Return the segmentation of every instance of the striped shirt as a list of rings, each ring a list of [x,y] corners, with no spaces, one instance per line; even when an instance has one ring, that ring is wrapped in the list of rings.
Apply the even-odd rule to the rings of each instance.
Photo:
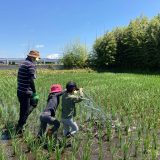
[[[36,78],[35,75],[35,65],[29,58],[25,58],[27,59],[22,63],[20,64],[18,72],[17,83],[17,91],[23,93],[27,93],[29,91],[33,91],[32,88],[31,83],[31,79],[35,79]]]

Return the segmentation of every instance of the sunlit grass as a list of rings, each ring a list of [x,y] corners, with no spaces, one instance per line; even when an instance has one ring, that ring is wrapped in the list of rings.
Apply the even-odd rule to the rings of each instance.
[[[71,80],[75,81],[79,87],[83,87],[85,92],[93,99],[99,108],[103,113],[112,118],[115,128],[111,127],[110,121],[106,122],[104,130],[101,128],[97,128],[97,134],[100,138],[98,140],[97,148],[92,146],[95,142],[94,131],[93,132],[95,126],[94,122],[88,122],[86,127],[84,121],[88,119],[89,112],[82,106],[83,102],[77,106],[77,115],[76,120],[81,128],[77,136],[80,138],[74,137],[72,149],[73,147],[72,159],[76,159],[80,151],[83,158],[90,158],[90,153],[92,153],[92,147],[98,150],[97,155],[101,160],[104,156],[103,141],[103,136],[105,136],[107,140],[106,142],[109,146],[110,150],[110,155],[115,159],[121,158],[126,159],[129,157],[142,158],[146,157],[150,159],[154,159],[158,156],[159,142],[159,138],[158,136],[160,124],[160,76],[156,75],[149,75],[117,73],[99,73],[89,70],[49,70],[45,69],[37,71],[36,88],[40,98],[39,104],[30,116],[27,122],[25,138],[27,143],[31,146],[32,151],[34,155],[40,157],[42,147],[33,145],[31,142],[33,141],[39,126],[39,116],[44,107],[45,107],[47,98],[51,84],[56,83],[60,83],[65,88],[66,83]],[[4,70],[0,72],[0,112],[1,128],[11,122],[17,123],[19,113],[19,104],[16,96],[17,78],[16,80],[17,70]],[[59,160],[61,151],[57,145],[55,155]],[[60,119],[61,107],[60,105],[56,116]],[[15,152],[16,152],[17,143],[13,141]],[[59,135],[62,136],[62,125],[59,131]],[[88,143],[85,140],[81,141],[81,138],[89,139]]]

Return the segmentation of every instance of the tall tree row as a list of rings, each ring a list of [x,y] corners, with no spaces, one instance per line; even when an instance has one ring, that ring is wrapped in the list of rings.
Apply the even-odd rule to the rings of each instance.
[[[155,69],[160,68],[160,15],[158,15],[149,21],[147,17],[142,17],[142,16],[131,21],[128,26],[120,28],[120,27],[115,29],[110,32],[108,32],[104,35],[96,40],[93,46],[93,51],[89,59],[90,64],[98,68],[119,67],[126,69],[134,68],[143,69]]]

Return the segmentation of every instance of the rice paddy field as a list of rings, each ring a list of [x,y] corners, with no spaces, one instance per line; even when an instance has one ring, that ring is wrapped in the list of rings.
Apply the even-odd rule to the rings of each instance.
[[[14,126],[17,122],[19,117],[19,103],[16,95],[17,79],[17,70],[0,70],[0,132],[1,136],[0,145],[0,160],[5,160],[10,159],[17,160],[63,160],[134,160],[153,160],[160,159],[160,76],[158,75],[133,74],[123,73],[112,73],[108,72],[102,73],[98,73],[91,70],[55,70],[39,69],[37,72],[36,86],[38,94],[40,98],[38,106],[34,110],[28,118],[23,137],[16,137],[14,134]],[[44,109],[51,84],[62,84],[63,88],[65,88],[65,84],[71,80],[75,81],[79,87],[83,87],[86,98],[90,98],[91,102],[82,102],[77,105],[77,115],[75,119],[79,127],[79,132],[74,137],[67,139],[62,136],[62,124],[58,132],[59,141],[55,143],[55,139],[44,137],[44,142],[38,143],[35,139],[40,122],[39,121],[39,115]],[[60,103],[57,113],[57,117],[60,121],[61,113],[61,105]],[[7,131],[11,134],[11,139],[4,138],[4,136]],[[43,147],[47,139],[48,148]]]

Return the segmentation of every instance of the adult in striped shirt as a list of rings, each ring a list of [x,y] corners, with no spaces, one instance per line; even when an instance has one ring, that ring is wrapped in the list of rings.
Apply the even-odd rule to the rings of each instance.
[[[20,105],[20,110],[18,123],[16,127],[16,132],[17,134],[21,134],[22,133],[24,124],[25,124],[27,119],[29,115],[32,111],[34,107],[33,107],[31,99],[34,96],[32,95],[36,95],[36,89],[35,85],[34,80],[36,77],[36,69],[35,64],[34,62],[40,58],[40,56],[39,52],[35,50],[31,50],[27,56],[27,57],[24,62],[20,64],[18,72],[17,81],[17,95]]]

